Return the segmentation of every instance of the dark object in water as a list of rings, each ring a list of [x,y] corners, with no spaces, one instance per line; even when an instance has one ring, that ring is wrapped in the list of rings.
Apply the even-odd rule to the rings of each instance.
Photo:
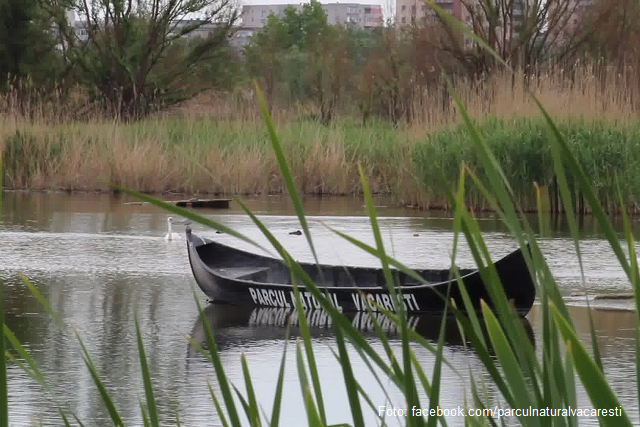
[[[597,295],[592,299],[597,300],[630,300],[634,299],[634,294],[599,294],[601,295]]]
[[[302,235],[302,232],[300,230],[296,230],[296,231],[291,232],[288,234],[293,235]]]
[[[213,303],[226,304],[291,308],[295,306],[290,271],[280,260],[236,249],[214,241],[194,235],[188,226],[186,232],[189,260],[197,284]],[[298,263],[340,311],[346,312],[366,311],[368,304],[374,312],[379,309],[369,301],[373,301],[388,310],[395,311],[395,304],[386,287],[383,271],[375,268],[320,265],[322,277],[316,264]],[[450,285],[450,297],[455,300],[457,307],[463,309],[464,305],[456,279],[449,281],[449,269],[437,270],[416,270],[429,284],[423,284],[397,270],[393,272],[396,289],[402,292],[402,302],[408,312],[442,312],[445,306],[444,298]],[[521,315],[527,315],[535,300],[536,291],[521,250],[518,249],[495,263],[506,296]],[[481,300],[492,306],[490,295],[483,282],[479,271],[475,269],[464,269],[459,272],[474,308],[479,309]],[[320,309],[320,304],[303,286],[299,285],[304,308]]]
[[[188,200],[172,201],[167,201],[166,203],[174,204],[179,207],[205,208],[224,209],[228,209],[231,199],[201,199],[193,198]]]

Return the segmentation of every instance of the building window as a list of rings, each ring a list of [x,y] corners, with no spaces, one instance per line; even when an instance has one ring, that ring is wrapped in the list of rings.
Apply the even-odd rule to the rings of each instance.
[[[427,8],[427,7],[426,5],[422,5],[422,12],[426,12]]]
[[[265,24],[266,20],[263,18],[260,20],[261,24]]]
[[[416,13],[416,7],[417,6],[413,5],[411,7],[411,12],[414,16]]]
[[[406,5],[402,5],[401,8],[402,11],[404,12],[406,9]]]
[[[406,17],[402,17],[401,20],[402,23],[406,23]]]
[[[371,12],[371,8],[368,8],[368,7],[364,9],[364,13],[366,14],[370,14]]]

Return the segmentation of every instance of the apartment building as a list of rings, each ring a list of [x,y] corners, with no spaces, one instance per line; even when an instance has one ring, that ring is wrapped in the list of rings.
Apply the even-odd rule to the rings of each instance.
[[[337,25],[350,23],[364,28],[379,27],[383,25],[383,20],[382,7],[379,5],[372,5],[353,3],[328,3],[322,5],[324,11],[327,16],[328,23],[331,25]],[[246,28],[262,28],[266,23],[267,17],[272,14],[276,16],[283,16],[287,7],[294,7],[298,12],[302,11],[303,3],[299,4],[257,5],[244,5],[242,12],[242,26]]]
[[[401,25],[407,25],[413,23],[427,22],[436,16],[435,11],[428,6],[421,0],[396,0],[396,24]],[[438,6],[458,19],[464,22],[468,21],[469,17],[468,11],[461,0],[434,0]]]

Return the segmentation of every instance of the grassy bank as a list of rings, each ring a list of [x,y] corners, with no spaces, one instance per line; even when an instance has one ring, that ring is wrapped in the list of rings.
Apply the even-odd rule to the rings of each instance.
[[[5,157],[4,186],[12,188],[75,190],[108,190],[110,182],[149,193],[172,192],[208,194],[276,194],[284,192],[284,184],[253,96],[201,98],[177,110],[136,123],[109,122],[91,115],[83,122],[70,120],[62,108],[43,102],[29,119],[12,112],[10,96],[0,100],[0,145]],[[395,194],[399,204],[419,205],[424,208],[450,208],[449,204],[436,179],[440,175],[449,183],[458,178],[460,161],[464,161],[479,174],[483,173],[465,130],[459,127],[459,120],[454,103],[437,90],[415,106],[416,113],[412,122],[395,129],[385,122],[369,121],[363,126],[356,115],[345,112],[327,128],[307,118],[312,111],[299,106],[274,111],[278,131],[297,186],[305,194],[359,195],[362,190],[356,166],[361,163],[374,193]],[[570,80],[560,72],[542,74],[531,80],[536,93],[562,127],[603,202],[609,206],[616,173],[621,178],[624,193],[632,202],[640,193],[640,177],[635,166],[640,156],[640,146],[636,143],[640,130],[628,89],[614,81],[600,85],[586,67]],[[512,184],[517,201],[527,210],[535,210],[533,181],[551,191],[550,197],[543,196],[545,209],[559,206],[546,139],[548,135],[537,108],[516,79],[497,74],[481,86],[462,81],[455,85],[472,118],[476,120]],[[489,209],[488,203],[471,189],[466,200],[473,209]],[[587,210],[579,194],[575,193],[576,205]]]

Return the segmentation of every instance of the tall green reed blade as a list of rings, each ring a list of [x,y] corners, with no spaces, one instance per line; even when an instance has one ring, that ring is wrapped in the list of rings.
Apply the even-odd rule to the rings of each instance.
[[[222,407],[209,382],[207,382],[208,389],[210,393],[210,395],[215,407],[221,423],[223,427],[229,427],[229,425],[223,411]]]
[[[323,274],[303,209],[302,203],[296,188],[279,139],[275,131],[275,128],[262,93],[257,82],[254,79],[254,84],[259,102],[269,134],[273,149],[289,195],[294,207],[297,216],[315,260],[318,270],[318,276],[321,283],[324,283]],[[299,311],[298,314],[300,322],[301,331],[304,341],[305,350],[309,364],[315,395],[317,400],[319,413],[324,424],[326,424],[326,414],[318,372],[307,323],[303,312]]]
[[[438,346],[433,371],[431,392],[429,395],[429,408],[430,412],[437,409],[439,404],[441,377],[441,371],[443,355],[444,339],[446,326],[448,303],[445,306],[441,324],[438,341]],[[430,415],[427,424],[428,427],[435,427],[439,418],[441,422],[446,427],[446,421],[444,417],[440,418],[436,415],[435,417]],[[447,297],[447,302],[449,299],[449,292],[450,288],[448,288]]]
[[[106,408],[110,416],[112,421],[116,427],[125,426],[109,394],[101,380],[95,366],[85,345],[78,332],[74,330],[77,340],[81,348],[83,359],[100,394],[102,401]]]
[[[147,409],[140,398],[139,399],[139,404],[143,421],[143,426],[146,427],[150,427],[150,423],[148,414],[147,413]]]
[[[282,146],[276,133],[274,125],[269,113],[263,94],[256,80],[254,80],[254,85],[259,103],[265,120],[274,152],[276,156],[281,173],[290,198],[292,202],[302,228],[316,262],[319,266],[319,260],[312,239],[303,209],[301,200],[298,193],[289,167],[286,160]]]
[[[0,427],[9,427],[8,391],[7,371],[5,351],[5,336],[4,332],[5,324],[5,320],[3,308],[3,292],[4,284],[0,279],[0,325],[2,328],[2,334],[0,334]],[[2,175],[0,169],[0,178]]]
[[[391,368],[387,365],[362,335],[351,323],[345,316],[336,309],[334,305],[316,286],[305,271],[296,263],[275,237],[257,217],[248,209],[244,203],[240,202],[242,208],[252,220],[273,246],[284,260],[285,265],[290,269],[297,279],[301,281],[307,291],[310,292],[322,307],[331,317],[333,322],[339,322],[344,332],[349,338],[354,346],[361,348],[396,385],[402,389],[403,387]],[[294,294],[298,291],[294,288]]]
[[[249,413],[248,411],[247,415],[250,421],[251,426],[256,427],[262,426],[261,424],[257,402],[253,386],[249,369],[244,351],[241,355],[241,363],[244,377],[245,381],[245,386],[247,390]]]
[[[378,414],[377,413],[380,407],[375,405],[367,393],[359,382],[354,378],[354,384],[357,392],[365,401],[369,406],[374,414]],[[331,352],[337,362],[340,364],[342,363],[340,356],[332,347],[327,345],[328,350]],[[386,389],[379,380],[376,376],[376,380],[385,394],[385,402],[391,402]],[[356,348],[356,350],[366,364],[368,361],[363,353]],[[384,418],[380,416],[376,416],[383,426],[385,425]],[[372,369],[371,365],[368,364],[369,369]]]
[[[414,377],[412,373],[412,367],[410,353],[408,325],[406,311],[401,297],[395,289],[395,285],[389,264],[387,260],[382,237],[368,182],[360,164],[358,167],[366,205],[370,220],[378,253],[382,256],[380,258],[387,288],[393,299],[401,326],[401,339],[405,386],[404,391],[408,408],[421,407],[419,401],[417,390]],[[424,425],[424,419],[420,417],[414,419],[412,417],[407,420],[409,426],[415,425],[420,426]],[[438,355],[436,355],[438,361]]]
[[[567,142],[546,110],[535,95],[529,88],[525,88],[526,93],[532,98],[541,112],[543,117],[554,137],[549,140],[556,144],[562,154],[563,160],[567,162],[567,166],[577,181],[579,187],[592,210],[592,214],[597,220],[623,268],[631,280],[631,274],[633,274],[625,257],[611,223],[608,219],[592,187],[589,183],[584,171],[571,151]],[[450,26],[457,28],[480,45],[483,49],[510,72],[515,75],[514,70],[480,37],[475,34],[451,15],[445,12],[432,1],[426,1],[427,5],[436,11],[439,17]],[[556,307],[566,314],[560,305]],[[560,171],[564,171],[560,161]],[[558,163],[554,160],[557,172]],[[563,186],[568,187],[564,181]]]
[[[238,427],[242,425],[240,421],[231,390],[229,381],[226,376],[218,350],[211,330],[204,312],[194,291],[194,297],[203,326],[205,339],[216,374],[229,417],[231,423],[234,427]],[[222,412],[219,412],[222,416]]]
[[[606,412],[607,416],[598,416],[601,425],[606,426],[630,426],[632,425],[625,411],[607,382],[602,372],[590,356],[579,339],[576,333],[566,320],[551,302],[551,310],[557,326],[570,349],[569,355],[573,358],[573,363],[578,374],[595,408],[601,411],[617,411],[613,413]]]
[[[538,367],[534,358],[530,352],[525,351],[527,339],[522,324],[512,322],[513,313],[508,304],[505,292],[480,231],[477,221],[469,216],[464,209],[460,211],[462,222],[470,228],[465,234],[476,263],[480,270],[481,277],[490,296],[492,304],[497,312],[502,322],[508,330],[508,335],[524,345],[516,345],[515,349],[520,360],[528,360],[524,367],[533,382],[533,387],[540,402],[541,398],[534,370]],[[518,232],[517,237],[530,273],[534,271],[529,251],[525,244],[521,228],[506,187],[500,167],[486,143],[480,136],[461,101],[454,92],[453,97],[477,151],[482,161],[494,191],[500,200],[500,204],[506,213],[505,219]],[[483,257],[486,261],[487,268],[483,268]],[[450,87],[452,82],[448,81]]]
[[[5,324],[5,320],[3,308],[3,293],[4,283],[0,278],[0,331],[3,331],[0,335],[0,427],[8,427],[9,423],[8,418],[9,414],[8,403],[8,391],[7,370],[5,352],[5,337],[4,332]],[[0,149],[0,218],[2,214],[2,180],[3,176],[2,167],[2,153]]]
[[[458,187],[457,200],[454,211],[453,230],[454,236],[451,260],[451,268],[449,278],[451,280],[452,272],[455,276],[456,281],[459,287],[464,306],[476,335],[481,342],[486,346],[478,317],[465,286],[461,278],[455,263],[458,245],[459,235],[462,231],[462,219],[461,210],[465,208],[464,200],[465,194],[465,174],[466,166],[461,167],[459,183]]]
[[[345,341],[342,331],[340,328],[339,324],[334,324],[334,332],[337,345],[339,352],[339,358],[342,368],[344,381],[347,389],[347,393],[355,427],[364,427],[365,425],[362,410],[359,399],[358,385],[354,377],[352,368],[348,353],[346,348]]]
[[[483,300],[482,305],[482,310],[489,337],[502,366],[502,369],[519,408],[525,408],[534,405],[535,401],[529,393],[527,385],[524,376],[514,353],[495,315]],[[539,425],[539,421],[532,418],[529,425]],[[524,425],[528,420],[521,419]]]
[[[245,413],[250,420],[251,423],[251,413],[254,411],[250,408],[249,404],[240,391],[234,384],[230,384],[234,390],[236,395],[240,401],[241,404]]]
[[[138,350],[145,391],[146,403],[148,410],[149,419],[151,427],[159,427],[159,421],[158,412],[153,391],[152,381],[148,366],[147,359],[141,332],[140,327],[138,311],[136,306],[134,317]]]
[[[630,266],[632,272],[638,272],[638,263],[635,246],[635,242],[626,210],[624,201],[618,180],[616,176],[616,183],[618,191],[618,196],[623,219],[623,228],[629,254]],[[640,342],[638,338],[640,337],[640,283],[637,279],[638,274],[632,274],[631,282],[636,306],[635,315],[636,320],[635,324],[636,346],[636,382],[640,385]],[[640,402],[640,386],[637,390],[638,396],[638,402]],[[598,346],[597,341],[591,346]]]
[[[272,410],[270,421],[270,427],[278,427],[282,402],[282,393],[284,381],[285,366],[286,360],[287,347],[290,335],[290,322],[287,317],[284,341],[284,346],[278,377]]]
[[[382,345],[389,360],[392,368],[397,377],[403,381],[404,375],[396,359],[395,354],[392,350],[386,335],[382,329],[372,309],[369,304],[365,304],[365,308],[370,320],[371,320],[374,327],[374,331],[380,340]],[[375,303],[378,309],[384,312],[384,308]],[[389,313],[385,313],[385,316],[388,316]]]
[[[477,336],[468,318],[457,309],[451,308],[457,319],[463,326],[466,333],[469,337],[475,350],[508,403],[513,404],[513,398],[508,388],[496,368],[487,349],[482,341]],[[377,257],[383,256],[374,248],[337,230],[331,229],[335,233],[339,235],[356,246]],[[394,266],[406,274],[422,282],[425,280],[416,273],[391,257],[387,257],[389,264]],[[417,341],[434,354],[436,353],[435,349],[421,336],[410,329],[409,330],[412,339]],[[384,310],[381,310],[397,325],[401,324],[396,317]],[[444,362],[458,375],[460,375],[450,362],[445,359]],[[468,229],[466,223],[462,222],[462,229],[467,233]],[[395,383],[402,389],[403,382]],[[387,376],[392,374],[386,370]]]
[[[326,424],[326,416],[320,380],[312,344],[310,331],[301,299],[298,287],[296,276],[291,268],[293,261],[290,257],[286,257],[287,263],[289,267],[292,281],[296,307],[300,330],[302,336],[308,363],[318,407],[319,413],[323,423]]]
[[[321,421],[315,404],[313,400],[305,367],[299,340],[296,342],[296,355],[298,375],[303,399],[308,419],[308,426],[321,426],[326,424]]]
[[[578,406],[576,393],[574,373],[573,358],[570,347],[567,347],[567,353],[565,359],[565,367],[564,369],[565,373],[566,400],[567,406],[574,408]],[[567,420],[569,426],[574,427],[578,426],[578,420],[576,416],[569,415]]]
[[[118,186],[113,187],[124,193],[130,195],[178,215],[237,238],[250,244],[262,250],[271,255],[272,255],[267,249],[252,239],[216,221],[197,214],[187,209],[178,207],[172,204],[160,200],[150,196],[145,195],[139,192],[123,188]]]

